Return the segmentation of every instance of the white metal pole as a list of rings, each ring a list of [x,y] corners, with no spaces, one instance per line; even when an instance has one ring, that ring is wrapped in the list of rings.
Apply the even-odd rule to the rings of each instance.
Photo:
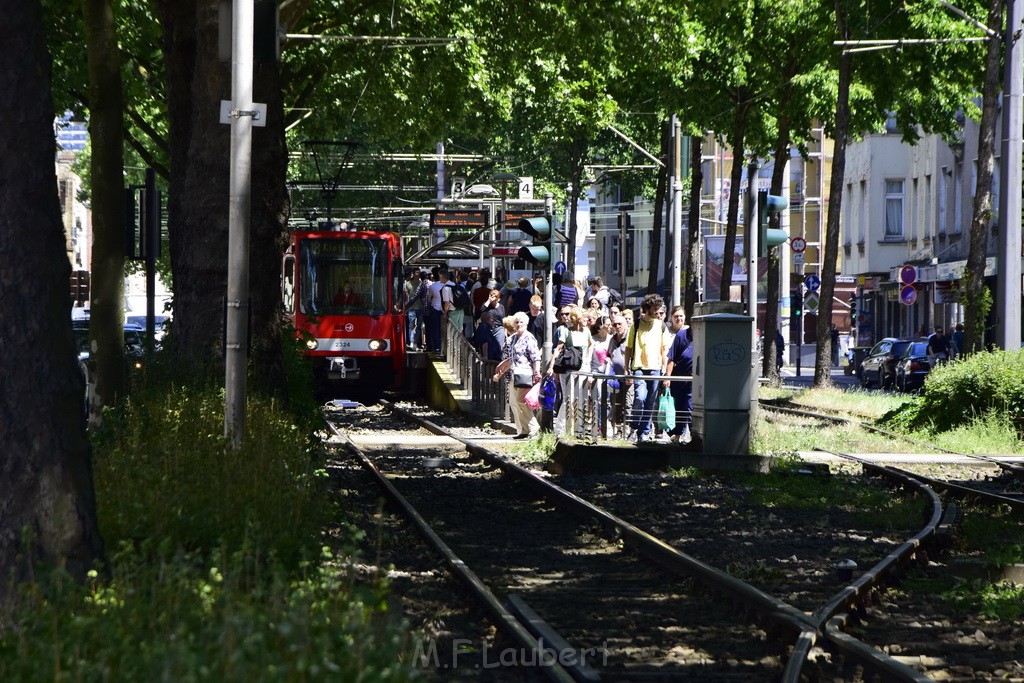
[[[549,257],[548,270],[544,290],[543,320],[542,367],[546,368],[550,362],[553,348],[552,331],[553,322],[557,320],[557,315],[549,316],[552,312],[553,302],[553,284],[557,255],[556,248],[558,244],[554,222],[554,203],[553,194],[549,192],[545,194],[544,207],[545,214],[548,219],[551,230],[549,241]]]
[[[682,246],[683,240],[681,162],[681,123],[677,116],[672,115],[672,127],[673,169],[671,190],[672,194],[672,212],[673,248],[671,281],[671,300],[669,308],[682,303]]]
[[[1022,240],[1021,236],[1022,206],[1021,193],[1022,171],[1022,91],[1024,84],[1022,77],[1022,45],[1016,34],[1022,23],[1022,0],[1007,0],[1005,40],[1005,65],[1002,117],[1002,136],[1000,169],[999,226],[1001,238],[997,258],[997,344],[1005,350],[1021,349],[1021,311],[1022,275],[1021,256]]]
[[[228,270],[227,282],[225,344],[225,434],[235,448],[240,445],[245,435],[247,335],[249,303],[248,288],[252,132],[253,44],[254,0],[233,0],[232,25],[232,110],[230,135]]]
[[[757,360],[756,342],[757,335],[758,297],[757,280],[758,270],[759,228],[758,164],[755,160],[748,165],[747,176],[747,194],[745,206],[745,247],[747,254],[747,315],[753,317],[754,323],[751,327],[751,362],[755,377],[760,376]],[[723,263],[723,268],[730,267],[727,260]]]

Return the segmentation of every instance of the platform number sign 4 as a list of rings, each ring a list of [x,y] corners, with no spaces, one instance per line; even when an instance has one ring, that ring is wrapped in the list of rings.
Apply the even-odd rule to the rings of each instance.
[[[532,177],[520,177],[519,180],[519,194],[518,192],[519,199],[533,199],[534,193],[534,186]]]

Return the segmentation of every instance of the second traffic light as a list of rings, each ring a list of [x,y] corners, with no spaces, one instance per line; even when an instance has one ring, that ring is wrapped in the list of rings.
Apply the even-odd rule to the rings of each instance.
[[[797,288],[791,290],[790,304],[791,308],[791,316],[794,318],[798,318],[802,316],[803,310],[803,293],[801,289]]]
[[[758,224],[759,228],[758,255],[762,257],[767,256],[769,247],[776,246],[787,241],[788,237],[787,233],[782,229],[768,228],[771,215],[780,213],[788,207],[788,200],[783,197],[770,194],[766,191],[758,191]]]
[[[552,234],[551,219],[545,215],[521,219],[518,224],[518,229],[533,239],[533,245],[523,246],[519,249],[517,257],[535,265],[546,266],[550,263],[551,257],[550,243]]]

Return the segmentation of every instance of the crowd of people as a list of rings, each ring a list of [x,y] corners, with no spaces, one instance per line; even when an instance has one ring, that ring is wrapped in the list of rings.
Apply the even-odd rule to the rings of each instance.
[[[517,430],[516,438],[528,438],[540,430],[536,409],[530,405],[527,394],[548,377],[547,386],[556,388],[553,428],[557,434],[579,433],[583,427],[568,409],[570,396],[589,406],[592,417],[622,432],[631,442],[640,443],[658,438],[683,443],[690,441],[691,382],[656,379],[665,376],[688,376],[692,374],[692,340],[681,305],[668,313],[660,295],[646,295],[636,313],[625,306],[621,294],[594,276],[585,284],[562,281],[553,291],[555,319],[552,325],[552,356],[546,367],[541,368],[544,332],[543,279],[522,277],[502,283],[488,270],[465,272],[436,268],[431,271],[412,271],[406,280],[404,309],[408,324],[407,347],[439,352],[445,323],[461,330],[483,359],[496,362],[494,379],[507,378],[508,400]],[[655,419],[657,398],[670,392],[678,418],[673,428],[660,430]],[[574,374],[579,370],[596,375],[618,375],[630,378],[599,381]],[[594,413],[598,404],[611,406],[606,415]]]

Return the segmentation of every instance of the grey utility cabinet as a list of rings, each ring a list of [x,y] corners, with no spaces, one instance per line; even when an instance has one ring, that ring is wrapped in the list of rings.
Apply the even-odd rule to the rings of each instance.
[[[692,419],[694,432],[702,440],[704,452],[710,454],[748,454],[752,393],[754,379],[751,348],[754,319],[750,316],[725,313],[696,316],[691,321],[695,350],[693,359]]]

